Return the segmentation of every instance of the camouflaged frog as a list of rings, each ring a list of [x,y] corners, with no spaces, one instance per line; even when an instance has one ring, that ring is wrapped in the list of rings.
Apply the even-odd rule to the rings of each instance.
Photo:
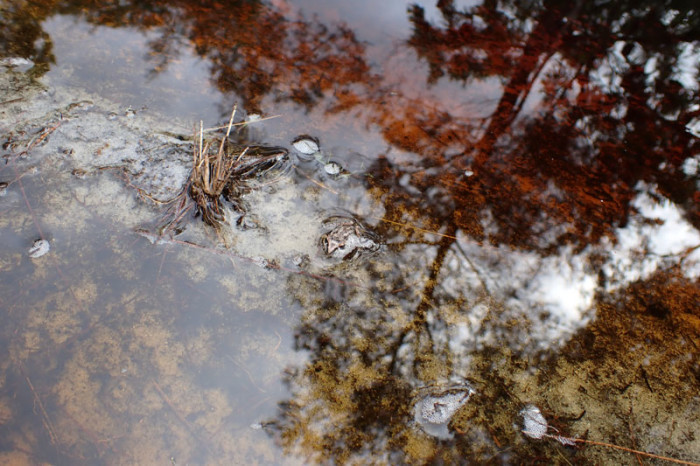
[[[375,234],[371,232],[358,221],[352,217],[338,216],[334,216],[325,220],[323,224],[326,231],[320,238],[321,247],[325,255],[333,258],[345,260],[350,259],[355,256],[361,251],[375,251],[380,248],[380,244]]]

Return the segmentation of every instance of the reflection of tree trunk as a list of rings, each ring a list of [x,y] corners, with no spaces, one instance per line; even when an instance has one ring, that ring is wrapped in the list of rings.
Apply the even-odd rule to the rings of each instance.
[[[397,360],[397,353],[409,333],[414,332],[416,336],[416,344],[419,345],[420,335],[424,330],[427,317],[427,311],[431,305],[435,288],[437,284],[437,280],[443,265],[447,253],[455,242],[455,238],[457,227],[453,222],[448,225],[448,230],[440,240],[436,256],[430,268],[430,272],[427,279],[421,295],[421,300],[416,309],[413,321],[403,329],[397,340],[391,348],[392,359],[389,368],[389,372],[393,373],[395,369]]]
[[[517,66],[513,71],[508,82],[505,86],[500,100],[497,107],[492,114],[489,125],[482,137],[476,144],[477,154],[472,166],[478,168],[483,166],[490,156],[494,145],[499,136],[505,132],[516,118],[523,104],[527,98],[540,71],[547,61],[555,52],[562,35],[561,31],[563,14],[558,10],[551,8],[543,11],[532,32],[529,36]]]
[[[440,241],[436,256],[431,266],[429,275],[421,295],[421,300],[416,310],[412,325],[413,329],[417,334],[420,333],[425,324],[427,315],[427,311],[430,307],[433,299],[434,290],[447,253],[451,247],[455,240],[456,230],[454,223],[450,223],[447,231]]]

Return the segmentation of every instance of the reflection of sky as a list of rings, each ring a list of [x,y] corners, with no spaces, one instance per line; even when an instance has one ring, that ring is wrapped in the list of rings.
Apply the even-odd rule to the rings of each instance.
[[[447,344],[455,356],[455,365],[468,373],[469,356],[458,358],[480,344],[500,344],[532,348],[556,347],[594,318],[598,275],[588,264],[589,255],[604,252],[608,262],[603,269],[608,278],[606,291],[617,291],[635,280],[642,279],[689,251],[682,263],[685,275],[696,278],[700,276],[700,250],[688,251],[700,245],[700,233],[684,219],[678,207],[665,200],[657,202],[653,187],[642,185],[633,204],[639,213],[623,228],[616,229],[617,243],[603,242],[577,254],[565,247],[552,256],[480,244],[460,233],[459,246],[466,251],[463,258],[454,247],[448,268],[437,287],[454,300],[436,301],[428,316],[428,325],[435,326],[434,341]],[[133,107],[152,106],[160,112],[193,119],[217,117],[226,98],[210,86],[208,64],[197,58],[187,43],[179,47],[177,59],[169,63],[167,71],[154,76],[147,73],[154,64],[146,55],[147,45],[158,33],[87,25],[66,17],[54,17],[43,24],[49,34],[62,36],[54,42],[57,62],[48,79],[76,84]],[[410,34],[406,2],[393,1],[382,5],[381,14],[372,14],[378,6],[368,0],[340,3],[334,8],[315,0],[297,2],[306,18],[323,13],[320,22],[331,25],[342,18],[362,41],[368,41],[368,53],[375,71],[424,69],[410,49],[398,47]],[[247,327],[241,329],[252,342],[247,346],[230,343],[231,353],[242,352],[229,360],[233,369],[240,368],[239,377],[220,384],[226,388],[247,387],[246,373],[262,404],[248,409],[272,417],[276,407],[272,398],[284,390],[277,376],[285,365],[302,367],[310,354],[300,350],[288,351],[292,329],[280,328],[279,343],[267,344],[269,360],[244,353],[262,339]],[[410,98],[421,97],[439,109],[461,118],[485,118],[492,112],[502,90],[496,78],[469,83],[468,89],[445,78],[431,88],[415,78],[426,73],[405,73],[385,74],[383,84]],[[307,130],[310,121],[336,121],[326,126],[347,134],[331,137],[330,130],[321,131],[325,154],[344,161],[356,156],[353,140],[359,132],[365,144],[377,150],[361,154],[371,158],[386,145],[377,131],[370,129],[372,140],[361,129],[363,122],[349,130],[348,115],[325,115],[321,104],[300,118],[280,119],[279,128],[287,126],[283,141]],[[406,261],[413,270],[403,271],[409,284],[419,284],[433,259],[433,247],[424,245],[413,248],[420,260]],[[292,117],[300,111],[291,104],[277,104],[271,96],[266,110]],[[319,435],[344,421],[339,416],[309,427],[309,431]],[[536,110],[539,104],[541,81],[534,86],[522,113]],[[613,86],[619,78],[614,56],[600,74]],[[442,318],[447,325],[441,327],[433,311],[449,314],[451,302],[471,305]],[[698,174],[698,158],[686,162],[682,169],[690,177]],[[360,327],[340,336],[337,344],[362,335]],[[425,4],[427,20],[440,22],[439,12]],[[300,399],[315,398],[309,386],[301,385]],[[280,252],[288,248],[281,235],[273,235]],[[559,66],[556,54],[542,73]],[[363,194],[344,192],[354,202]],[[692,79],[681,69],[688,64],[680,63],[681,79]],[[282,357],[277,356],[275,344],[282,344]],[[394,46],[401,49],[399,55],[390,56]],[[289,231],[290,218],[281,227]],[[309,248],[317,250],[317,245],[309,240]],[[407,351],[412,347],[408,342],[401,349]],[[659,225],[645,219],[660,219]],[[270,131],[275,137],[283,131]],[[283,276],[270,272],[277,280]],[[269,380],[259,374],[271,374]],[[356,204],[350,209],[359,213]],[[512,339],[500,340],[504,334]]]
[[[687,221],[678,207],[667,200],[655,201],[658,196],[652,187],[642,186],[633,204],[639,213],[631,219],[626,227],[617,229],[617,243],[613,245],[608,239],[589,247],[574,256],[570,248],[561,249],[558,254],[546,258],[534,253],[516,251],[503,246],[496,248],[461,238],[459,244],[475,267],[465,267],[460,284],[446,280],[446,292],[457,297],[461,293],[474,295],[479,288],[474,276],[479,273],[490,293],[491,300],[477,304],[467,310],[467,317],[453,326],[450,346],[456,354],[463,354],[464,350],[500,338],[487,329],[495,308],[503,321],[521,316],[529,321],[527,335],[521,335],[521,340],[508,342],[512,346],[550,347],[563,343],[577,330],[588,324],[595,315],[595,295],[598,279],[596,271],[588,265],[589,255],[602,253],[609,258],[602,270],[607,277],[607,292],[617,291],[635,281],[645,279],[665,266],[680,263],[682,273],[692,279],[700,278],[700,232]]]
[[[489,312],[499,314],[498,322],[514,318],[523,324],[525,318],[529,322],[528,335],[509,343],[514,346],[548,347],[562,343],[574,332],[587,324],[594,315],[592,311],[596,278],[586,267],[586,254],[572,256],[570,249],[563,249],[559,254],[544,258],[536,253],[517,251],[505,246],[496,248],[478,244],[462,237],[460,245],[475,266],[489,291],[490,299],[469,309],[467,321],[456,324],[454,339],[469,347],[478,339],[485,343],[499,337],[486,329],[486,333],[480,335],[493,317]],[[470,273],[464,272],[462,280],[474,290],[480,289],[468,277]],[[449,293],[458,294],[458,286],[453,286]]]
[[[569,256],[570,252],[567,248],[560,254],[543,260],[537,272],[532,276],[531,281],[522,291],[522,304],[535,309],[539,308],[551,314],[561,327],[562,330],[572,330],[584,325],[588,322],[586,313],[593,303],[593,296],[596,284],[595,276],[585,271],[585,259],[580,256]]]
[[[356,0],[349,2],[329,2],[325,0],[292,0],[291,2],[307,19],[316,14],[323,22],[336,22],[341,20],[352,28],[362,40],[373,42],[390,38],[404,40],[410,26],[408,11],[412,5],[418,5],[424,9],[426,18],[429,22],[438,23],[442,21],[442,16],[436,5],[436,1],[417,1],[394,0],[382,1],[380,4],[373,0]],[[476,0],[458,0],[454,2],[454,7],[458,10],[470,8],[483,2]]]
[[[626,227],[617,230],[618,245],[611,247],[611,258],[606,267],[606,274],[611,278],[613,287],[618,287],[635,280],[646,278],[663,265],[665,260],[674,259],[674,262],[691,248],[700,246],[700,233],[683,217],[678,207],[667,200],[655,202],[650,195],[654,190],[648,187],[643,187],[633,204],[638,209],[640,216],[632,220]],[[690,278],[700,278],[700,249],[695,249],[683,260],[682,272]],[[645,219],[660,219],[662,224],[649,224],[644,222]]]
[[[146,106],[164,115],[172,115],[195,121],[209,116],[218,117],[218,105],[221,99],[221,94],[210,85],[209,64],[201,60],[187,43],[177,45],[177,57],[170,62],[166,70],[157,74],[148,74],[157,63],[149,59],[148,43],[158,37],[160,33],[157,29],[144,32],[130,27],[113,28],[88,24],[84,20],[71,16],[56,15],[46,20],[41,26],[52,38],[56,65],[51,67],[48,77],[53,83],[61,85],[78,86],[138,111]]]

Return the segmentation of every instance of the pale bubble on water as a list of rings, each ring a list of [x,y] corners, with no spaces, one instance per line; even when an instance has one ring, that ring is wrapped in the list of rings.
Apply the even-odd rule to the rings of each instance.
[[[327,174],[332,175],[337,175],[341,173],[342,169],[342,167],[337,163],[332,161],[327,163],[324,166],[324,170]]]
[[[469,386],[458,387],[440,391],[434,392],[419,399],[414,406],[414,418],[416,422],[426,433],[440,439],[449,439],[453,438],[453,434],[449,431],[449,423],[458,410],[468,401],[473,391]]]
[[[320,148],[318,140],[306,135],[302,135],[295,139],[292,144],[295,149],[302,154],[307,155],[312,155],[318,152]]]
[[[523,433],[531,438],[540,439],[546,434],[548,428],[548,424],[546,420],[542,415],[539,409],[533,405],[528,405],[520,411],[521,416],[523,416],[523,422],[524,426]]]
[[[50,249],[50,243],[46,240],[41,239],[34,242],[32,246],[28,251],[29,257],[34,258],[39,258],[43,256],[48,253]]]

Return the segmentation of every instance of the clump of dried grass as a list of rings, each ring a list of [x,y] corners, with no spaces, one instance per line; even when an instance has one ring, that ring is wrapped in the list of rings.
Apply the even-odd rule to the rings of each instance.
[[[225,221],[224,209],[221,203],[222,198],[228,199],[235,209],[244,211],[235,198],[245,191],[246,182],[258,176],[271,171],[277,171],[283,174],[284,170],[279,171],[281,159],[280,154],[286,155],[287,149],[254,145],[250,146],[231,143],[229,139],[232,127],[246,123],[233,123],[236,113],[235,105],[227,126],[205,130],[201,121],[199,129],[194,131],[192,169],[186,185],[180,194],[173,200],[164,220],[157,232],[158,237],[174,232],[178,233],[180,223],[187,213],[193,210],[202,217],[204,222],[218,229]],[[204,134],[209,131],[222,129],[226,127],[226,132],[219,142],[205,140]]]
[[[236,156],[235,153],[227,153],[226,148],[236,111],[235,105],[224,137],[221,139],[217,153],[211,153],[212,143],[204,142],[202,122],[200,122],[199,134],[194,137],[198,142],[193,145],[193,168],[188,183],[187,193],[194,203],[197,212],[207,224],[216,227],[220,226],[224,219],[223,211],[219,201],[237,165],[248,151],[248,146]]]

